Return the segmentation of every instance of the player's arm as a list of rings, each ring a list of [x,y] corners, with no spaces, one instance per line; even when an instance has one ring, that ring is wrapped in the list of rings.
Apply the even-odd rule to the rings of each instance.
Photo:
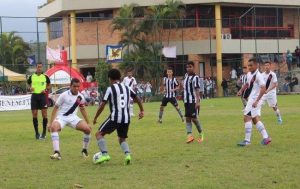
[[[241,96],[244,91],[248,88],[249,84],[247,83],[243,85],[241,89],[237,92],[237,96]]]
[[[30,75],[29,79],[28,77],[27,83],[29,86],[30,91],[33,92],[34,90],[34,88],[32,88],[32,75]]]
[[[260,87],[260,91],[259,95],[255,101],[252,106],[255,108],[264,94],[265,94],[266,90],[266,85],[262,77],[257,77],[257,81]]]
[[[46,75],[45,74],[46,80],[46,90],[48,90],[48,92],[51,88],[51,83],[49,77]]]
[[[196,104],[195,105],[197,110],[200,106],[200,90],[199,77],[195,77],[194,83],[195,82],[194,84],[196,92]]]
[[[265,91],[265,95],[266,94],[270,91],[277,87],[278,87],[278,82],[274,82],[276,83],[272,83],[270,87]]]
[[[88,125],[89,123],[89,121],[86,110],[85,109],[84,104],[80,105],[79,109],[80,107],[80,111],[85,120]]]
[[[134,103],[135,101],[138,105],[140,110],[139,116],[139,120],[140,119],[144,117],[144,110],[142,102],[140,98],[136,95],[134,91],[130,90],[130,95],[132,99],[133,97]]]
[[[103,111],[105,107],[106,103],[106,101],[102,101],[99,106],[95,115],[93,122],[93,124],[96,124],[97,123],[97,119],[99,116]]]

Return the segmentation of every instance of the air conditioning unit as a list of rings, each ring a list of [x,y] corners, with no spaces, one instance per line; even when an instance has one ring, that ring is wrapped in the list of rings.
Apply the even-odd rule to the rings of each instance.
[[[221,34],[221,38],[224,40],[231,40],[232,39],[232,35],[229,33],[225,33],[227,34]]]

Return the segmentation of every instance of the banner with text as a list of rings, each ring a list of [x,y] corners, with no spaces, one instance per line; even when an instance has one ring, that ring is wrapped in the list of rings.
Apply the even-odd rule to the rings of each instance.
[[[18,95],[16,96],[0,96],[0,112],[3,111],[23,110],[31,109],[31,95]]]

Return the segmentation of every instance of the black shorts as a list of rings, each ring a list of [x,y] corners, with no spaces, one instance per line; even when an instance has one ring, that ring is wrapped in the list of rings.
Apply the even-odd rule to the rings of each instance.
[[[113,131],[117,130],[118,137],[123,138],[127,138],[128,136],[127,137],[129,127],[129,123],[118,123],[114,121],[110,120],[110,118],[109,118],[104,122],[103,122],[101,126],[100,126],[98,130],[103,133],[107,134],[111,134]]]
[[[185,117],[193,118],[197,118],[199,112],[200,111],[196,109],[195,104],[196,103],[186,103],[184,104],[185,108]]]
[[[168,106],[166,105],[170,102],[174,107],[178,106],[178,103],[175,97],[170,98],[164,97],[163,97],[162,101],[161,106]]]
[[[48,108],[47,99],[47,95],[45,94],[32,94],[31,99],[31,110],[46,109]]]

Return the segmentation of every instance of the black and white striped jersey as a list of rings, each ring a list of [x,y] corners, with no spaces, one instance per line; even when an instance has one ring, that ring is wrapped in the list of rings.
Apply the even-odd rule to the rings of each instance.
[[[187,75],[186,73],[183,84],[184,92],[184,103],[196,103],[196,89],[199,89],[200,87],[199,76],[195,74],[191,75]]]
[[[174,77],[170,79],[168,77],[164,77],[163,79],[164,89],[165,87],[165,92],[164,96],[167,98],[171,98],[176,97],[176,93],[175,90],[178,85],[179,85],[177,79]]]
[[[245,85],[247,82],[247,74],[242,74],[240,77],[240,82],[243,84],[241,85]]]
[[[103,102],[109,102],[110,110],[111,114],[110,115],[110,119],[118,123],[129,123],[130,121],[129,104],[130,106],[130,97],[135,98],[136,97],[136,93],[123,83],[116,83],[107,88],[107,89],[103,99]]]

